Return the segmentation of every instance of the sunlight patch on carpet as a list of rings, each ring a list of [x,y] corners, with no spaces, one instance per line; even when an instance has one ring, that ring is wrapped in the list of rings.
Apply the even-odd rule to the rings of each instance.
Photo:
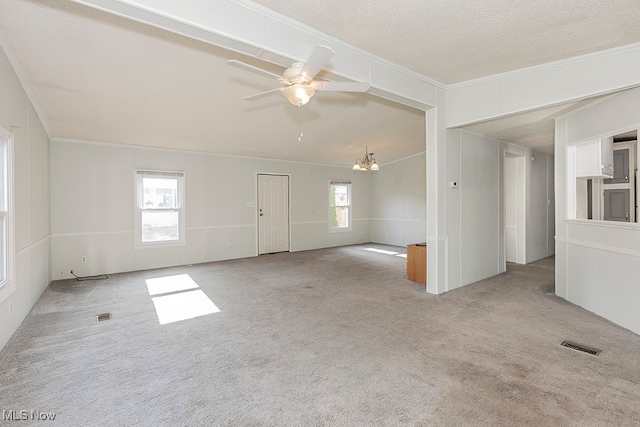
[[[168,276],[146,280],[147,288],[155,307],[159,322],[162,325],[203,316],[220,312],[218,308],[208,296],[201,290],[196,282],[187,274]]]
[[[179,275],[169,276],[146,280],[148,291],[150,296],[164,294],[186,290],[195,289],[199,288],[199,287],[188,274],[183,274]]]
[[[159,321],[162,325],[216,313],[220,311],[217,307],[206,295],[202,290],[196,290],[151,298],[155,306]]]
[[[396,255],[399,253],[397,252],[391,251],[374,248],[364,248],[364,250],[378,253],[390,255]]]

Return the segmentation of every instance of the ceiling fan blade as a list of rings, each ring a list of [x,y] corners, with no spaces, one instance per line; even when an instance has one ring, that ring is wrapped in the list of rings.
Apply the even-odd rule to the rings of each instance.
[[[315,81],[310,85],[314,90],[321,91],[328,91],[351,92],[366,92],[370,89],[370,84],[366,82],[321,82]]]
[[[260,74],[278,79],[282,79],[282,76],[254,66],[245,63],[234,59],[235,60],[227,60],[227,64],[238,68],[254,72]]]
[[[311,78],[315,77],[327,64],[331,58],[335,55],[335,51],[329,47],[318,44],[306,62],[301,71],[301,74],[305,75]]]
[[[276,88],[267,91],[248,96],[243,98],[243,100],[247,100],[249,101],[261,98],[269,95],[277,91],[281,91],[285,88]]]

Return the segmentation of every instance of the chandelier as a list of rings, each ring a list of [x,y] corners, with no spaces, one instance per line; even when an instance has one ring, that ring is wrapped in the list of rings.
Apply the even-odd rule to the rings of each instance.
[[[352,170],[357,171],[365,171],[369,170],[374,171],[378,171],[379,167],[373,155],[375,153],[369,153],[367,147],[365,150],[365,156],[360,160],[356,160],[355,164],[353,165]]]

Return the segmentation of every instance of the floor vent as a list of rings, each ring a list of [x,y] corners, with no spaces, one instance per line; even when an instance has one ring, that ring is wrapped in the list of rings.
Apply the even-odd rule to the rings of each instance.
[[[111,313],[104,313],[96,315],[96,320],[97,322],[101,322],[109,320],[111,320],[112,316]]]
[[[569,341],[563,341],[561,344],[562,346],[587,353],[596,356],[600,353],[601,350],[599,350]]]

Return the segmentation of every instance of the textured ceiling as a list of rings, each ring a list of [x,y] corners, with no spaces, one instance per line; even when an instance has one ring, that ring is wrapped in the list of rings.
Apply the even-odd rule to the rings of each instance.
[[[100,141],[333,164],[352,164],[368,145],[381,165],[425,150],[425,122],[423,113],[367,94],[318,93],[308,105],[300,109],[289,104],[278,94],[252,102],[241,101],[242,97],[279,86],[274,80],[226,65],[227,59],[239,59],[280,74],[282,68],[65,0],[1,0],[0,5],[0,25],[38,101],[54,137]],[[379,56],[444,83],[451,83],[640,41],[640,0],[601,1],[567,0],[559,2],[489,0],[465,1],[441,0],[366,1],[339,2],[331,0],[313,2],[259,1],[261,4]],[[467,127],[475,132],[548,151],[553,143],[553,117],[572,105],[565,105]]]
[[[320,1],[256,0],[260,4],[320,30],[355,46],[443,83],[450,84],[620,46],[640,42],[640,0],[387,0],[324,0]]]
[[[570,112],[583,107],[588,104],[601,99],[609,95],[605,95],[576,102],[561,104],[512,116],[466,126],[463,129],[479,134],[518,145],[533,148],[539,151],[553,153],[554,149],[555,127],[555,119]]]
[[[377,160],[382,164],[425,151],[425,113],[367,94],[320,92],[302,109],[291,105],[279,94],[252,102],[242,101],[242,97],[280,86],[276,80],[226,65],[227,59],[240,59],[281,75],[283,68],[236,54],[226,50],[67,1],[3,0],[0,4],[0,24],[20,63],[44,112],[54,137],[182,149],[290,160],[349,165],[362,156],[366,146],[376,153]]]

